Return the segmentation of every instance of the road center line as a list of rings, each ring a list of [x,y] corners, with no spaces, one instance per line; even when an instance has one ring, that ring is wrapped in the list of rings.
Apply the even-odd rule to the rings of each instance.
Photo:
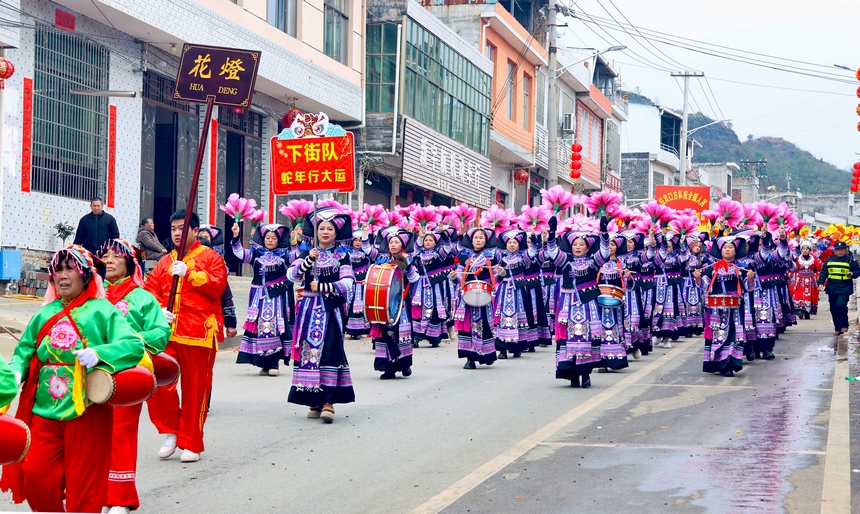
[[[775,454],[825,455],[825,451],[809,450],[762,450],[751,448],[728,448],[689,446],[661,445],[617,443],[587,443],[565,442],[541,442],[540,446],[565,447],[581,447],[637,449],[648,450],[667,450],[699,452],[731,452],[750,453]]]
[[[475,470],[415,508],[411,514],[436,513],[444,509],[485,481],[562,429],[587,413],[594,408],[609,400],[655,370],[681,355],[689,356],[692,352],[684,351],[679,347],[673,351],[671,350],[656,360],[585,401],[528,436],[485,464]],[[691,341],[699,345],[701,339]]]
[[[850,512],[851,507],[849,412],[849,401],[848,382],[843,378],[849,375],[849,366],[846,358],[837,359],[835,367],[826,450],[822,495],[821,514],[833,514]]]
[[[648,387],[668,387],[691,388],[707,388],[712,389],[716,388],[733,389],[756,389],[758,390],[773,389],[773,388],[761,386],[747,386],[725,385],[692,384],[677,384],[655,383],[640,383],[639,386]],[[778,389],[812,391],[831,391],[831,388],[797,388],[786,386]]]

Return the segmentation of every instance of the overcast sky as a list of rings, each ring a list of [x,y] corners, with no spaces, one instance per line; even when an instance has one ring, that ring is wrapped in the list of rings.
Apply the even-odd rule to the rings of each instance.
[[[860,83],[853,74],[860,65],[860,0],[651,0],[576,0],[559,0],[574,9],[611,21],[606,9],[621,23],[625,21],[619,11],[635,26],[699,41],[769,55],[749,57],[783,66],[789,65],[803,68],[814,74],[837,74],[851,82],[847,84],[735,62],[655,42],[653,47],[631,29],[631,35],[607,28],[608,34],[592,23],[559,17],[559,24],[567,22],[560,45],[593,47],[603,49],[610,46],[601,36],[612,43],[627,45],[629,50],[607,54],[629,89],[639,87],[644,95],[668,107],[680,109],[683,102],[682,81],[669,76],[668,69],[679,69],[678,62],[690,70],[702,71],[708,76],[713,96],[704,81],[691,78],[691,113],[700,110],[714,119],[720,119],[720,108],[742,141],[747,135],[782,137],[844,170],[860,159],[860,140],[857,90]],[[824,65],[824,67],[781,61],[767,56],[775,56]],[[845,65],[855,71],[840,71],[833,64]],[[733,83],[726,80],[760,85],[756,86]],[[790,88],[814,91],[793,91],[779,88]],[[717,52],[738,52],[716,48]]]

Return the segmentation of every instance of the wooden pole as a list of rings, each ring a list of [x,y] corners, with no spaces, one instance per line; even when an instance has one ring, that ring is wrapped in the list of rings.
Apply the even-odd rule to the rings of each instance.
[[[207,100],[203,128],[199,143],[194,173],[189,192],[181,238],[177,251],[177,256],[180,261],[186,254],[186,241],[189,230],[191,215],[195,205],[196,195],[202,164],[206,144],[207,144],[215,98],[210,95]],[[167,309],[171,312],[174,311],[176,295],[180,277],[174,276],[172,282],[167,305]]]

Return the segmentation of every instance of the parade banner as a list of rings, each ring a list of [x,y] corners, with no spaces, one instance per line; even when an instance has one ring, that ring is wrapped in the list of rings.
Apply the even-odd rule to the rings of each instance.
[[[271,140],[271,174],[272,191],[277,195],[284,195],[292,193],[332,191],[342,192],[351,192],[355,190],[355,172],[354,139],[352,132],[342,136],[326,137],[310,137],[299,139],[280,139],[274,136]]]
[[[199,45],[185,44],[183,48],[173,99],[192,102],[205,102],[212,96],[215,104],[243,108],[250,108],[261,53],[257,51]]]
[[[688,208],[700,213],[710,208],[710,188],[707,186],[687,186],[665,185],[656,185],[656,201],[660,204],[674,209],[680,211]]]

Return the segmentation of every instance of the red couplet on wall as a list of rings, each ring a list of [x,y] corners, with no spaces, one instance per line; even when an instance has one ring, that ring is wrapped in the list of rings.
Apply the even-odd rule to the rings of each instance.
[[[276,137],[272,138],[270,146],[272,150],[271,167],[271,181],[273,194],[282,195],[299,192],[333,191],[342,192],[351,192],[355,190],[355,164],[353,134],[348,132],[346,136],[324,137],[311,137],[298,139],[280,140]]]
[[[117,139],[117,110],[115,105],[109,105],[109,132],[108,155],[107,205],[110,209],[115,207],[116,175]]]
[[[709,210],[710,196],[710,188],[706,186],[685,186],[663,185],[656,185],[656,201],[661,204],[677,210],[681,210],[689,208],[694,210],[700,213],[705,210]]]
[[[23,80],[23,112],[22,135],[22,177],[21,188],[22,192],[31,192],[32,154],[33,118],[33,79],[26,77]]]

